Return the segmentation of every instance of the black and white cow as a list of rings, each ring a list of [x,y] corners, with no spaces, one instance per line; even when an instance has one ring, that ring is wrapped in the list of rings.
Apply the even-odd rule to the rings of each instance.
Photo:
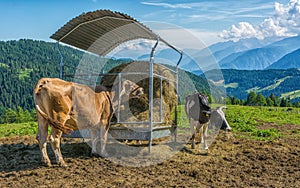
[[[210,121],[211,123],[215,123],[215,124],[220,122],[221,124],[222,122],[220,129],[222,130],[231,131],[231,128],[228,123],[225,117],[225,112],[224,114],[223,109],[224,109],[228,108],[226,106],[223,106],[219,107],[215,108],[217,109],[212,109],[210,113]]]
[[[223,109],[227,107],[223,106],[215,108],[217,109],[212,109],[209,105],[208,98],[205,94],[194,93],[186,97],[186,99],[185,110],[190,124],[190,128],[192,132],[192,149],[196,148],[195,147],[195,135],[197,131],[200,131],[201,135],[201,143],[203,143],[203,146],[207,151],[208,147],[206,141],[207,135],[207,131],[208,125],[213,126],[219,127],[221,124],[221,129],[225,130],[230,131],[231,129],[226,119],[224,114]]]
[[[209,105],[208,98],[206,95],[197,93],[187,95],[186,100],[185,107],[185,111],[189,120],[191,132],[192,132],[192,149],[196,148],[195,147],[195,139],[196,131],[201,131],[201,141],[204,145],[205,150],[206,149],[208,148],[205,140],[207,127],[207,123],[209,122],[210,118],[210,111],[211,109]]]

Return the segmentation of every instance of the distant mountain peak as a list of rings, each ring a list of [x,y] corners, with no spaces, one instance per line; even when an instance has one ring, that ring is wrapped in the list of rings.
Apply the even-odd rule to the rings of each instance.
[[[255,38],[247,39],[243,39],[236,42],[231,41],[219,43],[211,46],[210,48],[220,65],[222,69],[231,69],[254,70],[260,70],[271,67],[272,64],[278,61],[283,57],[288,54],[300,48],[300,36],[293,36],[295,37],[281,38],[267,38],[263,40],[259,40]],[[292,64],[287,68],[298,68],[297,63]],[[286,67],[277,65],[277,68],[281,68],[286,69]]]

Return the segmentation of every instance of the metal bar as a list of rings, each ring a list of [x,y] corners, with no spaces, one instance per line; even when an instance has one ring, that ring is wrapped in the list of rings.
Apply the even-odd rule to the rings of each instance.
[[[77,73],[76,76],[102,76],[113,75],[111,76],[120,74],[129,75],[138,75],[142,74],[147,75],[150,73],[142,72],[132,72],[116,73],[98,73],[90,71],[83,69],[77,68],[77,70],[88,72],[90,73]],[[154,73],[153,72],[153,76],[162,77],[163,79],[170,80],[173,82],[178,82],[175,80],[173,80],[167,77]],[[175,76],[177,73],[177,72],[173,70],[166,67],[166,69],[167,69],[173,72]],[[74,68],[74,69],[76,68],[68,65],[63,65],[66,67]],[[66,76],[73,76],[70,74],[66,74]]]
[[[177,133],[178,117],[178,95],[177,97],[177,103],[175,107],[175,118],[174,133],[174,142],[177,142]],[[176,78],[177,82],[175,83],[176,85],[176,93],[178,93],[178,87],[179,89],[178,82],[178,66],[176,66],[176,73],[177,71]],[[177,65],[180,63],[181,59],[180,60]],[[181,57],[182,59],[182,55],[181,53]]]
[[[159,40],[159,38],[157,38],[157,40],[151,51],[149,65],[149,123],[150,121],[149,126],[150,131],[149,142],[149,152],[151,152],[152,142],[152,135],[153,117],[153,72],[154,56],[155,50],[158,44]]]
[[[176,67],[177,69],[182,59],[183,53],[182,51],[179,51],[180,55],[180,57],[177,63]],[[178,69],[177,70],[178,72]]]
[[[121,122],[117,121],[118,122],[114,124],[150,124],[150,121],[146,121],[134,122],[125,122],[119,121]],[[164,123],[161,121],[159,122],[152,122],[152,124],[160,124]]]
[[[162,84],[162,77],[160,77],[160,122],[162,122],[162,118],[163,114],[162,115],[163,110],[162,107],[163,109],[162,98],[162,89],[163,91]]]
[[[173,82],[178,82],[175,80],[173,80],[167,77],[166,77],[153,73],[153,76],[159,77],[164,79],[169,80]],[[176,77],[176,76],[175,75],[175,77]]]
[[[118,107],[117,114],[118,112],[117,117],[117,122],[121,121],[120,120],[120,114],[121,100],[122,100],[121,97],[121,93],[122,87],[121,89],[122,79],[122,74],[120,74],[122,73],[118,74]]]

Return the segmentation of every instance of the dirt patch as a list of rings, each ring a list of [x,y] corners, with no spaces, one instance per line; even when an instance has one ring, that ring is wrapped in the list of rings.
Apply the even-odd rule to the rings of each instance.
[[[79,140],[63,140],[62,153],[69,167],[63,168],[54,165],[51,167],[45,167],[40,163],[41,155],[34,137],[24,137],[0,138],[0,162],[1,164],[0,187],[300,187],[300,144],[299,139],[288,138],[284,138],[274,141],[257,141],[239,138],[236,138],[233,133],[220,132],[214,143],[210,146],[210,150],[208,154],[201,153],[196,150],[191,150],[189,143],[180,151],[167,160],[155,165],[143,167],[133,167],[123,166],[105,159],[89,157],[90,148]],[[49,147],[50,158],[54,161],[54,156]],[[166,146],[162,146],[166,150],[170,148]],[[145,148],[141,148],[140,151],[144,152]]]

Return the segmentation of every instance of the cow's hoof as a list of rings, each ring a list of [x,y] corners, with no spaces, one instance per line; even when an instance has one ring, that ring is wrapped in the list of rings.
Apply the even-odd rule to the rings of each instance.
[[[46,162],[42,163],[47,167],[52,167],[52,164],[50,162],[44,163]]]
[[[58,165],[61,167],[67,167],[66,163],[64,161],[60,161],[59,163],[58,161]]]
[[[195,149],[195,144],[193,143],[192,142],[191,149]]]
[[[51,167],[52,165],[50,161],[51,160],[42,160],[42,163],[47,167]]]
[[[107,152],[102,152],[101,157],[106,158],[110,157],[109,156]]]
[[[96,152],[92,152],[91,155],[91,157],[101,157],[101,155]]]
[[[209,154],[209,150],[207,149],[199,149],[199,151],[198,151],[200,155],[207,156]]]

